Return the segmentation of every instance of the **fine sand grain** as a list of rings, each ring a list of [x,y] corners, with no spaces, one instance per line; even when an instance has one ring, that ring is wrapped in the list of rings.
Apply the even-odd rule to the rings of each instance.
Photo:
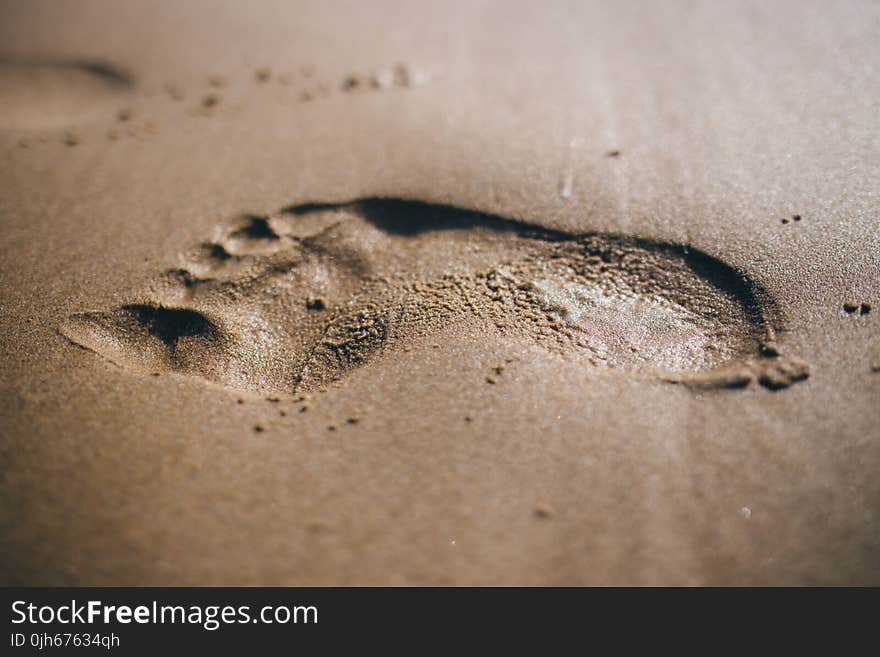
[[[3,0],[0,14],[0,584],[558,584],[880,584],[880,184],[878,7],[875,3],[405,2],[157,2]]]

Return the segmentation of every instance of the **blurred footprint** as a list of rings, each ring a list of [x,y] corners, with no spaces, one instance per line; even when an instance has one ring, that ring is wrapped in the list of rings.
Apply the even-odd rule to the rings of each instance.
[[[99,63],[61,60],[55,61],[24,60],[20,61],[0,59],[0,129],[43,129],[67,125],[115,107],[119,100],[133,88],[133,82],[126,74],[110,66]]]

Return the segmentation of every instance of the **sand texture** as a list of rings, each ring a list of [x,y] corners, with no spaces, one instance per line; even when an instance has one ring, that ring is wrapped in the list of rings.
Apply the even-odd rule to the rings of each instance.
[[[571,2],[64,2],[4,0],[0,13],[0,584],[281,585],[410,584],[879,584],[880,576],[880,284],[880,5],[867,2]]]

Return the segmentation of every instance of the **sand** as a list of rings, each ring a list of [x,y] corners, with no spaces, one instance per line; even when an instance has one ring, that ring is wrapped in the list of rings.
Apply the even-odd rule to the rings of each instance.
[[[395,3],[143,2],[0,2],[0,564],[3,584],[284,584],[880,584],[880,373],[880,265],[877,8],[869,3]]]

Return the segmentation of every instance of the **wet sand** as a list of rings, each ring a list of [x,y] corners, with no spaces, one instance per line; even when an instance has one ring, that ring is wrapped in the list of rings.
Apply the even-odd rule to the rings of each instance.
[[[877,9],[867,3],[663,3],[442,4],[228,3],[1,2],[0,7],[0,368],[0,581],[7,584],[877,584],[880,580],[880,405],[880,266]]]

